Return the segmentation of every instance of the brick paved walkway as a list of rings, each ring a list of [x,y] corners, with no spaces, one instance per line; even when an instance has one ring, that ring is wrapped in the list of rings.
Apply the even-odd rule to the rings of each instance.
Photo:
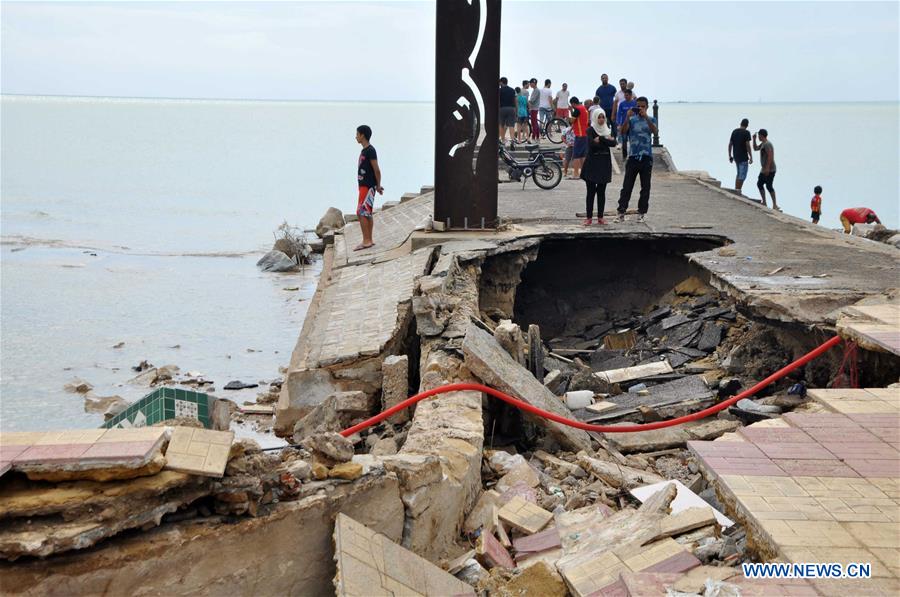
[[[359,251],[351,250],[360,244],[362,239],[360,228],[357,222],[350,222],[344,227],[344,234],[335,236],[335,267],[342,267],[349,264],[369,263],[404,244],[416,228],[422,226],[433,211],[433,193],[428,193],[385,210],[381,210],[375,213],[373,235],[375,243],[373,247]]]
[[[296,368],[322,367],[361,356],[376,356],[392,337],[397,327],[400,304],[411,301],[415,277],[424,274],[432,252],[429,247],[404,256],[379,263],[354,265],[332,270],[330,281],[326,287],[318,308],[308,316],[315,318],[308,335],[299,342],[292,365],[296,362]]]
[[[689,449],[697,456],[705,473],[710,477],[735,516],[745,522],[757,545],[765,546],[776,557],[793,562],[871,562],[873,575],[897,590],[900,569],[900,389],[875,389],[871,390],[812,390],[811,397],[832,411],[819,413],[789,413],[780,419],[740,429],[737,434],[711,442],[688,442]]]

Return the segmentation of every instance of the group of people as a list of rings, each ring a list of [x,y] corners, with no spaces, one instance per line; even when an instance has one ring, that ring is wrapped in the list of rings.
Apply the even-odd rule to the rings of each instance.
[[[751,135],[748,129],[750,121],[745,117],[732,133],[728,145],[728,160],[736,166],[735,188],[740,192],[748,174],[749,165],[753,163],[752,151],[758,151],[760,155],[760,172],[756,182],[763,206],[767,206],[766,195],[767,189],[772,201],[772,209],[782,211],[778,205],[774,188],[774,181],[776,170],[774,145],[769,140],[768,131],[764,128]],[[839,216],[845,233],[850,234],[853,224],[862,224],[881,223],[876,213],[868,207],[858,207],[844,209]],[[816,185],[813,190],[813,196],[810,202],[811,223],[818,224],[822,213],[822,186]]]
[[[566,82],[555,93],[549,78],[540,89],[536,77],[522,81],[522,87],[511,88],[506,77],[499,80],[500,113],[499,118],[499,141],[539,141],[541,127],[553,117],[566,119],[569,124],[563,135],[565,148],[562,158],[564,174],[572,167],[574,178],[584,180],[586,187],[586,226],[593,224],[594,203],[597,207],[597,224],[605,224],[603,217],[606,198],[606,187],[612,176],[611,149],[621,144],[625,166],[625,175],[619,198],[616,222],[624,221],[635,183],[639,177],[641,184],[638,205],[638,221],[643,222],[648,211],[653,161],[652,137],[657,131],[656,119],[648,114],[649,102],[646,97],[636,97],[633,83],[622,77],[618,90],[610,84],[608,75],[604,73],[594,96],[583,101],[572,95]]]

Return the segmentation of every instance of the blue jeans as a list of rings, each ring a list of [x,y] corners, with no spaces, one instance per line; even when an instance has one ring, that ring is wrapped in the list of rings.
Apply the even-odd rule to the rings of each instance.
[[[552,109],[548,108],[539,108],[539,118],[542,123],[546,124],[551,119],[552,113]]]
[[[747,160],[743,162],[735,162],[735,164],[737,171],[736,179],[742,181],[746,180],[748,173],[748,167],[749,163]]]

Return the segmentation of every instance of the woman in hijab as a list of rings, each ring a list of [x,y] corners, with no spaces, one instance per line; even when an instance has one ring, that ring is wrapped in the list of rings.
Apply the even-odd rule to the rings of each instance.
[[[586,227],[592,224],[594,198],[597,198],[597,223],[601,225],[606,223],[603,218],[605,206],[605,196],[606,186],[611,180],[612,170],[610,148],[615,147],[616,142],[606,121],[606,116],[603,110],[598,109],[591,112],[591,126],[588,130],[588,153],[580,176],[586,183],[586,218],[583,223]]]

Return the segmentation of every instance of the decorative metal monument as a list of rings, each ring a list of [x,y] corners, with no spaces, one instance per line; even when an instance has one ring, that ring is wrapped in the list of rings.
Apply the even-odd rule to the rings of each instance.
[[[435,157],[434,162],[435,172],[434,225],[437,230],[453,229],[494,228],[497,224],[498,126],[499,100],[498,96],[501,0],[437,0],[436,14]]]

